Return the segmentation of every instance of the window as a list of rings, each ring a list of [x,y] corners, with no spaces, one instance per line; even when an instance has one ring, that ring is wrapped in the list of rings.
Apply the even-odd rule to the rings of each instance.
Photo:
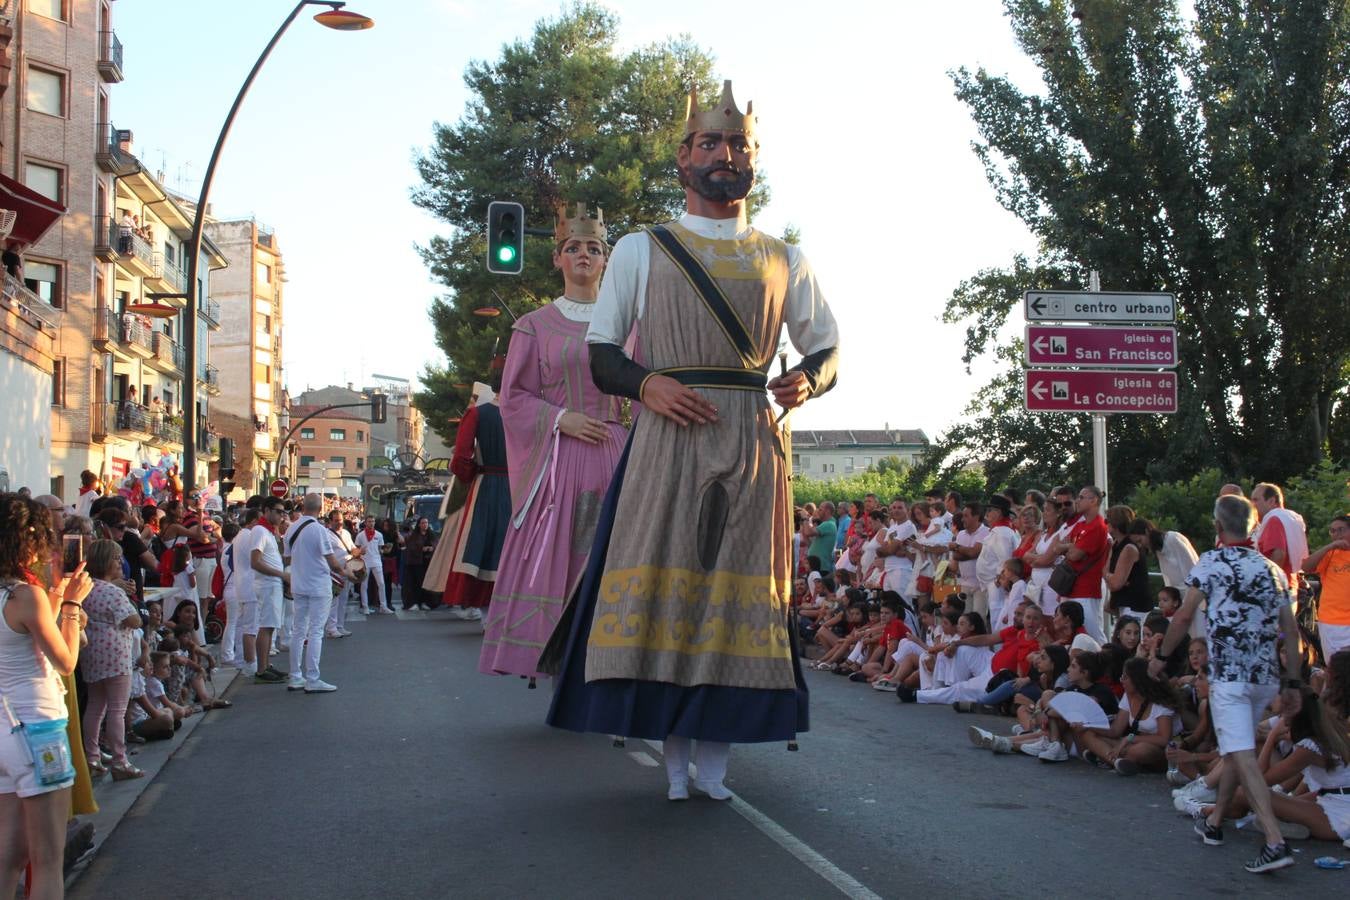
[[[864,457],[864,466],[870,468],[873,464],[873,457]]]
[[[845,457],[844,462],[846,467],[846,471],[851,471],[854,466],[854,457]]]
[[[809,469],[811,464],[811,457],[803,455],[799,457],[801,468],[805,469]]]
[[[299,459],[299,465],[302,467],[308,467],[314,464],[315,457],[311,455],[301,455]]]
[[[311,427],[303,427],[300,432],[300,438],[306,440],[313,440],[315,437],[315,430]]]
[[[363,430],[357,430],[356,435],[356,439],[358,443],[363,443],[365,440],[365,435]],[[359,466],[359,462],[358,460],[358,468]]]
[[[256,281],[261,284],[266,284],[270,285],[272,282],[272,267],[263,263],[258,263],[256,267]]]
[[[28,68],[27,89],[27,109],[34,111],[60,117],[65,115],[65,78],[63,74],[31,66]]]
[[[329,462],[342,467],[346,468],[346,457],[334,455],[329,457]]]
[[[364,467],[363,462],[363,458],[359,457],[355,459],[355,468],[358,470],[362,470]]]
[[[63,308],[63,301],[60,268],[54,264],[29,260],[25,263],[23,272],[25,285],[47,303],[55,308]]]
[[[345,429],[339,428],[330,428],[329,433],[329,441],[346,441],[346,433]]]
[[[65,407],[65,385],[67,367],[65,357],[54,360],[52,378],[52,397],[51,402],[54,407]]]
[[[271,315],[259,314],[256,317],[256,327],[259,332],[269,334],[271,333]]]
[[[31,162],[27,162],[25,170],[25,177],[24,181],[26,185],[49,199],[59,203],[63,203],[63,173],[61,169],[52,166]]]
[[[66,0],[27,0],[27,7],[29,11],[48,18],[66,22]]]

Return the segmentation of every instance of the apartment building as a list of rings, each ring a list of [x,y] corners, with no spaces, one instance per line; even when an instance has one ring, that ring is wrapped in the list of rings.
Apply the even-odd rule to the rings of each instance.
[[[371,455],[371,425],[361,409],[335,409],[321,412],[301,424],[290,440],[291,459],[295,460],[294,474],[296,489],[303,492],[310,486],[310,474],[317,468],[324,469],[326,479],[340,478],[344,487],[357,489],[353,496],[359,495],[362,475],[366,469]],[[324,406],[303,403],[304,395],[300,395],[290,409],[292,421],[298,424]],[[328,470],[340,470],[336,474]]]
[[[214,404],[213,424],[217,433],[233,441],[236,484],[244,494],[258,493],[277,472],[287,405],[282,372],[282,335],[284,262],[274,230],[252,218],[217,220],[207,216],[206,234],[230,264],[215,279],[212,296],[220,306],[220,330],[210,336],[211,355],[222,383],[230,387]]]
[[[873,467],[882,459],[894,457],[913,466],[928,448],[929,440],[922,430],[893,430],[888,427],[881,430],[805,430],[792,432],[792,462],[794,475],[826,480],[862,473]]]
[[[112,0],[12,0],[0,4],[0,18],[12,33],[3,62],[9,62],[7,89],[0,103],[0,173],[67,211],[45,233],[22,248],[22,278],[28,309],[52,308],[58,328],[52,342],[48,416],[50,491],[73,501],[82,469],[89,469],[116,481],[143,462],[157,463],[165,455],[182,458],[181,409],[185,390],[198,390],[202,424],[209,415],[209,371],[205,337],[198,349],[199,372],[186,374],[180,341],[184,300],[166,298],[156,304],[150,294],[184,293],[184,246],[190,234],[190,220],[132,153],[132,131],[112,125],[111,87],[123,80],[124,50],[112,26]],[[201,262],[200,307],[210,329],[209,272],[225,260],[208,249]],[[212,444],[204,429],[195,481],[205,482]]]

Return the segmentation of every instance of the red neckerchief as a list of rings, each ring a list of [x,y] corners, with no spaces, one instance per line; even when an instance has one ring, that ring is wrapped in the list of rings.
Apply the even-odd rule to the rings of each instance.
[[[1223,544],[1220,546],[1235,547],[1243,547],[1251,549],[1255,549],[1255,543],[1249,538],[1241,541]]]
[[[79,490],[79,495],[83,495],[87,493],[94,492],[95,489],[91,487],[81,487]]]
[[[255,524],[269,531],[274,535],[276,534],[275,528],[268,523],[265,519],[260,518]]]
[[[375,528],[368,528],[363,530],[368,542],[372,540],[375,534]]]
[[[41,586],[41,583],[35,574],[30,570],[26,568],[23,568],[19,570],[23,581],[30,586]]]
[[[1012,526],[1006,521],[1002,521],[992,527],[994,528],[1003,527],[1012,530]]]

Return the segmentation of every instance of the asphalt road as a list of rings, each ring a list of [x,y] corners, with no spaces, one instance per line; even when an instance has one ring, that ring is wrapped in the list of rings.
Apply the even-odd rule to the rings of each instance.
[[[1259,838],[1229,829],[1225,848],[1204,848],[1177,814],[1161,777],[1123,778],[1073,762],[1051,767],[1022,756],[996,757],[967,744],[965,726],[987,719],[909,705],[832,675],[811,673],[813,729],[793,754],[780,744],[736,747],[727,781],[739,798],[723,805],[697,795],[687,803],[668,803],[658,749],[636,740],[620,751],[605,736],[566,734],[543,725],[549,686],[530,692],[523,681],[477,674],[480,628],[433,612],[351,621],[353,637],[325,644],[323,675],[341,690],[314,696],[238,680],[229,693],[236,708],[207,717],[140,798],[69,893],[72,897],[311,898],[404,897],[906,897],[934,890],[951,897],[1001,897],[1029,891],[1050,896],[1347,895],[1350,871],[1318,871],[1310,861],[1320,855],[1350,856],[1340,845],[1303,841],[1297,867],[1265,877],[1240,870]]]

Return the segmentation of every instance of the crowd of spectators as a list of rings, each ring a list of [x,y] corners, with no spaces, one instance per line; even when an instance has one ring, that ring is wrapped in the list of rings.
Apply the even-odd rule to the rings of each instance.
[[[1102,507],[1103,493],[1095,486],[1000,494],[975,502],[951,492],[881,502],[876,496],[797,509],[795,627],[808,667],[895,694],[901,703],[948,704],[957,712],[1006,716],[1008,728],[969,727],[970,742],[993,753],[1028,755],[1051,765],[1075,759],[1124,777],[1157,772],[1172,786],[1176,810],[1196,818],[1196,832],[1206,844],[1221,843],[1223,818],[1250,815],[1268,840],[1247,870],[1264,873],[1293,863],[1285,838],[1350,839],[1350,740],[1350,517],[1336,516],[1325,545],[1311,549],[1301,516],[1285,507],[1278,485],[1256,484],[1250,502],[1231,484],[1215,502],[1215,547],[1201,556],[1182,533],[1159,529],[1125,505]]]

